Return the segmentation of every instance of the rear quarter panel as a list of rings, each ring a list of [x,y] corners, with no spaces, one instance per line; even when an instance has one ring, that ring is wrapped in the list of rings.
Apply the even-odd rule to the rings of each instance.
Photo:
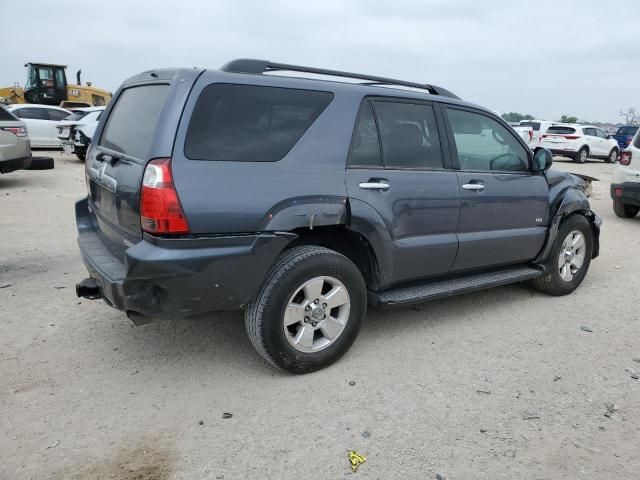
[[[172,166],[175,184],[192,233],[197,234],[243,233],[261,231],[290,230],[294,228],[347,223],[347,212],[345,176],[346,158],[358,108],[362,94],[309,81],[308,85],[283,77],[241,75],[212,71],[204,74],[199,78],[186,104],[174,146]],[[333,92],[334,97],[332,101],[284,158],[276,162],[243,162],[187,159],[184,153],[185,140],[190,118],[198,98],[204,88],[213,83],[228,83],[272,86]]]

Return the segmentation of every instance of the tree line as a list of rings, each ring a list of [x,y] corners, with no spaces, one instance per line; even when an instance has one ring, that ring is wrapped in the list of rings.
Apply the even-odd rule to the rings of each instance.
[[[640,125],[640,115],[635,108],[631,107],[620,111],[619,116],[622,118],[625,125],[633,125],[635,126]],[[524,114],[516,112],[502,113],[502,118],[506,121],[512,123],[517,123],[523,120],[534,120],[533,116],[529,114]],[[561,123],[579,123],[578,117],[569,115],[563,115],[557,121]],[[580,121],[583,123],[594,123],[592,122]]]

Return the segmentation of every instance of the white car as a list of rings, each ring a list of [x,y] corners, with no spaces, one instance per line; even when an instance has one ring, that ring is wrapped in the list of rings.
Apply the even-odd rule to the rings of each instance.
[[[57,131],[56,124],[63,119],[70,115],[71,111],[56,106],[33,104],[14,104],[6,106],[6,109],[19,118],[26,124],[31,142],[31,147],[42,148],[61,148],[61,142],[57,135]]]
[[[640,130],[638,130],[627,148],[621,152],[619,164],[614,167],[612,178],[611,191],[611,195],[613,202],[613,208],[616,215],[623,218],[631,218],[636,216],[640,210]]]
[[[61,141],[65,153],[75,153],[80,160],[84,160],[88,146],[91,141],[103,112],[106,107],[103,106],[99,107],[91,107],[75,109],[73,114],[69,116],[57,124],[58,137]]]
[[[528,127],[532,127],[532,137],[530,143],[530,147],[534,150],[539,147],[542,139],[542,135],[546,133],[548,129],[555,123],[551,121],[537,120],[523,120],[519,122],[519,126]]]
[[[603,159],[607,162],[611,163],[616,161],[619,153],[619,147],[617,141],[607,134],[601,129],[597,127],[587,125],[565,124],[554,124],[542,135],[542,139],[539,146],[549,148],[554,155],[569,157],[580,163],[585,163],[588,158],[592,158]]]

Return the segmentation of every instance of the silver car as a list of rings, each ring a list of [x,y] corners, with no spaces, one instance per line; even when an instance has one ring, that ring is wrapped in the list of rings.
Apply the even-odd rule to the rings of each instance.
[[[28,167],[31,163],[32,158],[31,153],[30,142],[25,124],[0,105],[0,173],[6,173]]]

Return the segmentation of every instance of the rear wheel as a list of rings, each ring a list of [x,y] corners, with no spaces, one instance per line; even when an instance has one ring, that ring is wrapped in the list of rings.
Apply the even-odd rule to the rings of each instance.
[[[640,207],[632,205],[624,204],[620,199],[615,199],[613,202],[613,208],[614,212],[618,217],[625,218],[632,218],[636,216],[640,210]]]
[[[605,160],[608,163],[613,163],[617,160],[618,156],[618,149],[614,148],[613,148],[608,156]]]
[[[582,147],[578,152],[576,155],[575,160],[578,163],[584,164],[587,160],[589,155],[589,152],[587,147]]]
[[[574,291],[583,280],[589,268],[593,249],[593,233],[587,218],[581,215],[572,215],[561,224],[552,250],[549,258],[547,267],[549,273],[532,281],[533,286],[537,289],[555,296],[566,295]]]
[[[350,260],[334,251],[319,246],[302,246],[285,251],[277,260],[256,298],[248,307],[245,313],[246,330],[253,345],[263,358],[276,367],[292,373],[306,373],[328,366],[340,358],[351,346],[358,334],[366,312],[366,289],[364,280],[359,270]]]
[[[86,153],[85,151],[76,151],[76,155],[79,160],[81,161],[85,161]]]

